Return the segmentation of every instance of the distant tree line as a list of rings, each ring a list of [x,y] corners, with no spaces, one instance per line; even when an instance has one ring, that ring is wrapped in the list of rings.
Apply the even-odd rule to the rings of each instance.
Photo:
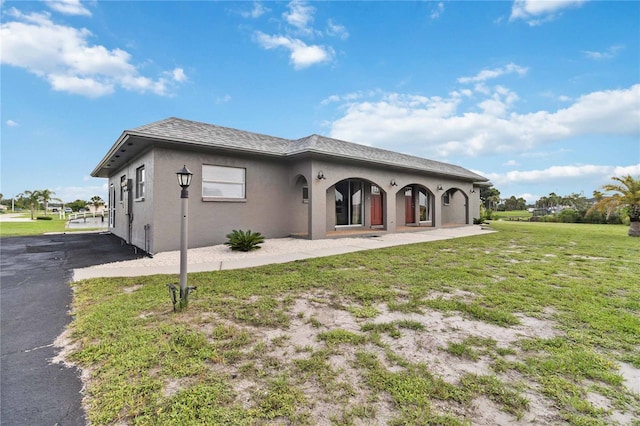
[[[93,196],[90,201],[82,200],[78,199],[72,202],[64,203],[60,198],[54,197],[55,193],[47,188],[43,190],[26,190],[16,196],[12,199],[5,199],[0,193],[0,203],[8,207],[12,206],[17,209],[24,210],[29,210],[31,213],[31,219],[34,220],[37,210],[43,210],[46,217],[48,214],[50,204],[59,205],[63,208],[69,208],[73,211],[78,211],[92,205],[97,208],[105,204],[100,196]]]
[[[636,178],[628,175],[623,177],[613,177],[612,180],[616,182],[605,185],[598,190],[593,191],[593,197],[588,198],[581,194],[574,193],[567,195],[561,196],[553,192],[540,198],[533,204],[527,205],[526,200],[512,196],[508,198],[501,198],[499,189],[493,187],[480,189],[480,198],[482,203],[483,219],[490,219],[493,211],[511,211],[533,209],[534,220],[547,221],[551,222],[616,224],[627,223],[631,224],[630,236],[635,228],[640,226],[640,177]]]

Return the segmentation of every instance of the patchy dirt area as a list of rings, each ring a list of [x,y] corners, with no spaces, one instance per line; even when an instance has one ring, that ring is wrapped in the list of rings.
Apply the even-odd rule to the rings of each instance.
[[[246,333],[249,337],[238,362],[213,362],[210,368],[227,379],[235,394],[235,404],[246,409],[255,408],[257,398],[266,392],[266,378],[284,374],[303,392],[306,403],[303,408],[308,424],[321,425],[341,424],[384,425],[399,418],[398,406],[389,393],[375,389],[358,359],[362,353],[372,354],[388,373],[402,374],[415,366],[425,366],[429,374],[455,387],[464,387],[463,381],[469,377],[496,377],[506,391],[513,392],[527,401],[527,408],[517,415],[509,411],[488,394],[479,393],[467,402],[445,399],[432,399],[429,409],[438,415],[449,415],[475,425],[522,425],[563,424],[564,420],[553,401],[542,394],[539,384],[512,369],[496,369],[498,363],[520,362],[523,349],[518,343],[524,339],[562,337],[562,333],[551,319],[554,311],[546,311],[538,319],[518,314],[519,325],[504,327],[466,318],[460,314],[424,309],[422,313],[390,311],[385,303],[367,307],[369,315],[353,315],[363,307],[345,306],[325,292],[305,293],[289,305],[289,326],[285,328],[259,327],[218,317],[215,313],[197,313],[193,320],[212,343],[220,339],[214,335],[216,327],[227,327],[230,334]],[[631,413],[617,411],[614,401],[596,392],[590,392],[586,398],[593,406],[608,411],[611,424],[634,425]],[[330,344],[321,334],[342,329],[351,336],[368,336],[360,342]],[[162,396],[168,398],[193,384],[191,377],[165,381]],[[640,371],[627,364],[622,364],[620,373],[626,380],[625,384],[634,392],[639,392]],[[458,290],[452,293],[432,293],[433,298],[455,298],[459,300],[473,300],[474,294]],[[321,357],[325,363],[325,372],[301,370],[300,365]],[[71,342],[64,334],[55,344],[63,347]],[[383,330],[374,338],[365,328]],[[55,361],[64,362],[67,347]],[[136,292],[138,286],[125,289],[127,293]],[[84,372],[82,380],[90,381],[90,374]],[[180,321],[190,322],[187,314]],[[467,352],[457,353],[455,347]]]

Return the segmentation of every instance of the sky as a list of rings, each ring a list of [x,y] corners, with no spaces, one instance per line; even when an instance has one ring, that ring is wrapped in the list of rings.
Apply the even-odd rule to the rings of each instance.
[[[532,202],[550,193],[591,195],[614,176],[640,175],[640,1],[529,0],[501,1],[322,1],[227,1],[1,1],[1,16],[1,156],[0,191],[6,199],[26,190],[49,189],[66,202],[98,195],[107,200],[106,180],[89,176],[123,131],[172,116],[291,139],[317,134],[459,165],[489,178],[504,198],[514,195]]]

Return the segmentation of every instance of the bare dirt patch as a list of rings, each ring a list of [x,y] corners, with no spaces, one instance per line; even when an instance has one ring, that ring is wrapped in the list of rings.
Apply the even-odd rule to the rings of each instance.
[[[379,315],[371,319],[356,318],[350,313],[327,303],[327,294],[307,294],[298,298],[292,308],[290,326],[286,329],[251,329],[256,343],[265,345],[264,359],[278,359],[279,369],[289,369],[296,360],[308,359],[313,353],[327,348],[326,343],[318,339],[319,333],[338,329],[365,334],[360,329],[365,323],[381,324],[407,321],[423,325],[422,330],[402,329],[401,336],[394,338],[382,332],[380,344],[340,345],[329,358],[330,368],[335,375],[335,387],[349,391],[327,391],[327,385],[312,379],[304,380],[301,385],[308,400],[314,401],[308,406],[313,424],[326,425],[347,415],[352,406],[366,406],[375,412],[375,417],[358,424],[385,424],[398,415],[393,402],[387,397],[375,398],[364,380],[363,371],[356,366],[356,352],[363,351],[375,354],[389,372],[400,372],[405,368],[387,357],[390,352],[409,363],[428,365],[431,373],[454,385],[459,384],[461,377],[467,374],[486,375],[495,374],[492,369],[493,359],[487,355],[481,355],[476,360],[464,358],[448,353],[445,348],[451,343],[459,343],[472,336],[495,341],[497,348],[517,350],[516,343],[521,338],[553,337],[561,334],[551,321],[519,315],[520,326],[502,327],[432,310],[425,310],[424,314],[395,312],[390,311],[385,304],[375,305]],[[523,377],[504,374],[499,378],[509,385],[524,387],[531,409],[520,419],[503,411],[493,402],[482,396],[477,398],[468,406],[439,402],[435,408],[444,413],[453,413],[481,425],[510,424],[533,424],[559,420],[558,414],[552,403],[537,392],[535,384],[526,382]],[[233,382],[239,403],[248,408],[251,393],[262,387],[257,379],[242,376]],[[455,297],[473,298],[473,293],[456,291]]]

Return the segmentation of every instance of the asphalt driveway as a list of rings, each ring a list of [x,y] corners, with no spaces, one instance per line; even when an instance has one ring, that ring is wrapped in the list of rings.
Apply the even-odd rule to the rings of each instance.
[[[59,351],[52,346],[55,339],[70,321],[69,310],[72,296],[69,284],[73,269],[109,262],[139,258],[130,246],[122,245],[119,239],[109,234],[98,234],[94,233],[2,238],[0,244],[0,422],[3,426],[20,425],[82,425],[86,424],[81,404],[81,383],[78,370],[49,362]]]

